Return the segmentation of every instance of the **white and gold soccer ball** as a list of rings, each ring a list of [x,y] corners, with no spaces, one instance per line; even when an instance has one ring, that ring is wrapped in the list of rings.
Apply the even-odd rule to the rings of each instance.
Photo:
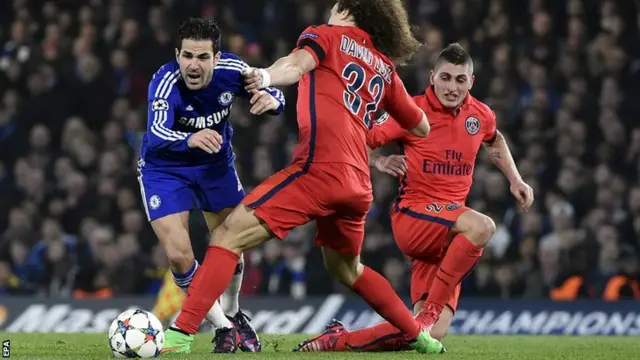
[[[159,355],[163,347],[165,338],[163,328],[161,323],[156,316],[149,312],[142,310],[127,310],[120,314],[112,323],[109,329],[109,343],[115,357],[122,358],[153,358]]]

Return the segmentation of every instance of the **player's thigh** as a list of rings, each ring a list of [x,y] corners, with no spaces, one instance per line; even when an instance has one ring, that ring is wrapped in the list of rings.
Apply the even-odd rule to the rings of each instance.
[[[268,240],[274,236],[267,223],[256,215],[254,210],[240,203],[212,232],[210,243],[212,245],[223,247],[237,253],[238,255],[247,250],[255,247]]]
[[[496,231],[496,226],[494,222],[491,218],[472,209],[465,207],[463,212],[459,214],[452,228],[453,231],[464,234],[471,242],[478,246],[484,246]]]
[[[184,267],[190,267],[193,261],[194,257],[188,230],[188,226],[189,212],[184,212],[167,215],[158,219],[151,221],[152,228],[166,252],[169,260],[173,267],[178,266],[182,271]]]
[[[402,252],[408,257],[437,262],[441,259],[444,253],[447,235],[450,231],[448,224],[442,222],[427,216],[423,213],[419,212],[419,208],[403,208],[399,210],[395,209],[392,213],[392,229],[396,243]]]
[[[451,324],[454,316],[454,312],[449,306],[445,306],[441,313],[439,318],[431,330],[430,335],[438,340],[442,340],[447,334]],[[414,304],[414,313],[415,315],[422,310],[425,301],[422,300]]]
[[[192,192],[187,181],[178,174],[163,171],[142,169],[138,178],[144,207],[153,230],[166,252],[168,257],[172,264],[192,263],[193,255],[188,230],[189,211],[193,208]]]
[[[212,232],[221,224],[225,221],[225,220],[231,213],[235,209],[232,207],[228,207],[230,208],[225,208],[216,212],[202,211],[203,216],[210,232]]]
[[[156,220],[170,215],[177,214],[189,211],[194,208],[193,197],[193,192],[190,187],[191,184],[187,178],[189,174],[183,174],[179,173],[180,169],[175,170],[175,172],[161,169],[155,169],[141,168],[139,172],[138,180],[140,188],[141,197],[148,221],[152,222]]]
[[[280,239],[284,239],[293,228],[306,224],[315,217],[328,214],[329,210],[323,205],[319,196],[321,189],[327,189],[317,177],[304,170],[301,166],[294,164],[273,175],[261,183],[242,200],[242,204],[253,210],[252,214],[261,219],[275,236]]]
[[[194,194],[198,208],[204,212],[217,214],[227,209],[233,209],[242,201],[246,194],[234,167],[229,167],[226,169],[220,169],[209,166],[202,166],[196,170],[196,184],[194,188]],[[229,210],[227,215],[231,212]]]

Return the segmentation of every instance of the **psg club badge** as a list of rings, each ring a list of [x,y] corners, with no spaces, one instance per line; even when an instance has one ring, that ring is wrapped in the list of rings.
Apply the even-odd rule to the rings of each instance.
[[[454,211],[462,207],[461,206],[461,205],[457,203],[448,203],[446,207],[447,211]]]
[[[227,92],[223,92],[218,98],[218,101],[221,106],[228,106],[232,103],[234,99],[234,95],[232,92],[228,91],[225,91]]]
[[[480,129],[480,122],[477,118],[473,117],[468,117],[465,122],[465,127],[467,131],[470,135],[477,135]]]

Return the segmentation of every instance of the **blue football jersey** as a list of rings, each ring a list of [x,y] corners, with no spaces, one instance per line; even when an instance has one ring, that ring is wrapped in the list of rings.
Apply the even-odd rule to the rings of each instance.
[[[210,84],[205,88],[198,90],[188,90],[181,77],[178,62],[173,61],[162,66],[154,75],[149,85],[147,130],[142,140],[140,160],[146,167],[164,166],[179,167],[208,164],[216,166],[228,165],[232,167],[235,159],[231,144],[233,129],[228,119],[235,99],[238,95],[249,99],[252,95],[244,89],[244,78],[241,73],[248,65],[238,57],[229,53],[222,53],[221,58],[214,70]],[[189,148],[187,143],[190,135],[206,128],[213,129],[223,137],[223,145],[218,153],[210,154],[198,148]],[[283,92],[274,88],[267,88],[266,90],[280,102],[278,109],[269,113],[277,115],[283,110],[285,103]]]

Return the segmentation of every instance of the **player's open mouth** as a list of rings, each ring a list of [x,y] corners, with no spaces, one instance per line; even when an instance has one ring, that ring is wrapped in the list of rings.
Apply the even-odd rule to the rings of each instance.
[[[193,82],[200,80],[201,76],[200,74],[187,74],[188,81],[189,80]]]
[[[454,94],[445,94],[445,99],[449,101],[453,101],[457,100],[458,96]]]

